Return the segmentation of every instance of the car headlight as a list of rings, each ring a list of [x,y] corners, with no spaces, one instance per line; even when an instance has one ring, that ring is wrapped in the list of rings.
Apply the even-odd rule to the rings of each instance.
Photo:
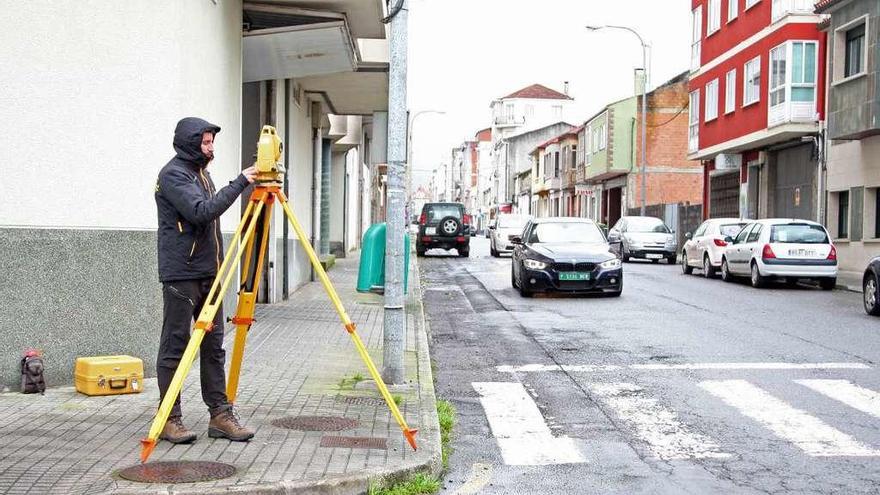
[[[668,238],[666,241],[666,245],[669,246],[674,246],[675,244],[675,239],[673,238]]]
[[[600,268],[605,269],[611,269],[620,268],[622,265],[620,259],[616,258],[611,259],[606,261],[599,264]]]
[[[626,237],[626,241],[631,245],[640,245],[642,244],[639,240],[632,237]]]
[[[523,262],[525,267],[529,269],[538,270],[545,269],[548,265],[545,263],[540,261],[529,259],[525,259]]]

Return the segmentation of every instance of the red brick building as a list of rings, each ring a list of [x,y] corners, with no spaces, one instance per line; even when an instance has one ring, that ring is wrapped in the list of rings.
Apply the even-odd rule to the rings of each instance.
[[[693,33],[688,142],[689,158],[702,161],[704,169],[704,217],[774,217],[816,218],[818,208],[816,140],[823,119],[825,76],[825,35],[817,28],[822,18],[813,13],[813,0],[692,0],[692,19]]]
[[[703,196],[702,168],[700,162],[689,160],[687,156],[689,88],[687,73],[683,73],[653,90],[647,94],[647,131],[646,142],[647,174],[646,205],[689,204],[697,205],[701,204]],[[641,187],[642,175],[640,171],[641,143],[640,132],[642,99],[637,99],[635,149],[636,165],[628,177],[628,187],[631,192],[627,206],[631,212],[641,206]]]

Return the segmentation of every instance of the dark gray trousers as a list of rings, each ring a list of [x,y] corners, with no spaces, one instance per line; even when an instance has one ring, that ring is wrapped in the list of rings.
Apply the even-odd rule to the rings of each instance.
[[[157,362],[157,374],[161,401],[167,391],[190,338],[190,333],[194,322],[198,317],[208,295],[213,279],[202,279],[167,282],[163,282],[163,324]],[[225,362],[225,352],[223,348],[224,326],[222,305],[215,316],[213,330],[206,333],[200,347],[200,372],[202,397],[212,417],[231,408],[227,398],[224,366]],[[169,417],[181,417],[180,396],[179,394]]]

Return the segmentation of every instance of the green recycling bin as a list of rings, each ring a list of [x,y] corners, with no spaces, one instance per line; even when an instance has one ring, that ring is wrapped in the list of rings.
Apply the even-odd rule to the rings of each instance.
[[[357,292],[384,292],[385,274],[386,223],[378,223],[370,226],[364,234],[361,253],[357,286]],[[410,252],[410,234],[404,233],[404,292],[408,291],[408,279]]]

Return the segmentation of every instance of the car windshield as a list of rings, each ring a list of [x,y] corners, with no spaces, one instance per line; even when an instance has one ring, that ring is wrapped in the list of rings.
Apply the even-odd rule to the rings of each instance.
[[[736,237],[739,233],[747,224],[745,223],[737,223],[735,224],[724,224],[719,226],[719,231],[722,236]]]
[[[460,207],[456,205],[432,205],[427,208],[427,222],[436,222],[447,216],[452,216],[457,219],[461,219]]]
[[[504,216],[500,216],[498,219],[497,227],[504,229],[522,229],[527,221],[527,218],[519,215],[506,215]]]
[[[823,227],[817,225],[803,224],[772,225],[770,241],[772,243],[822,244],[826,244],[829,242],[827,234]]]
[[[605,239],[602,233],[595,224],[582,222],[561,222],[557,223],[540,223],[533,229],[529,239],[529,243],[604,243]]]
[[[643,232],[664,233],[670,233],[670,231],[666,225],[660,220],[655,218],[639,217],[632,217],[627,219],[627,232],[639,233]]]

